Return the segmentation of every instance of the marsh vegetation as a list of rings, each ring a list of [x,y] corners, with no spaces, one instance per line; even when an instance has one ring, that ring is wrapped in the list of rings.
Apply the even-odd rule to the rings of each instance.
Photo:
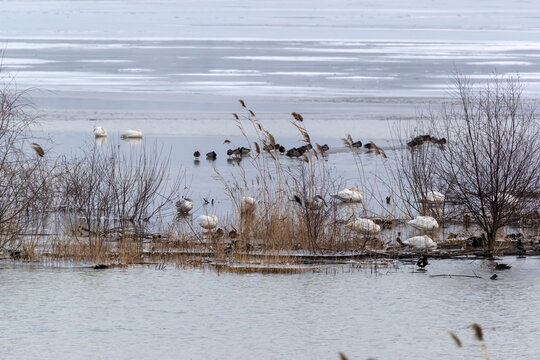
[[[360,147],[356,137],[344,133],[343,143],[349,149],[351,162],[356,171],[351,182],[336,175],[335,167],[327,158],[329,147],[311,140],[308,120],[296,112],[291,115],[291,126],[302,143],[287,153],[244,100],[240,100],[240,111],[232,115],[245,143],[231,145],[232,176],[226,176],[215,167],[216,182],[227,196],[231,205],[230,212],[212,214],[212,200],[192,201],[184,172],[170,173],[169,156],[164,149],[148,144],[124,154],[115,143],[105,146],[86,144],[79,153],[52,156],[41,139],[33,139],[28,127],[38,119],[24,93],[6,85],[1,92],[0,157],[0,249],[6,257],[22,260],[74,260],[98,264],[175,263],[180,265],[209,263],[234,271],[246,271],[272,264],[287,271],[301,271],[299,264],[308,262],[337,261],[362,257],[409,257],[427,253],[435,257],[470,256],[492,256],[496,254],[528,254],[537,252],[539,215],[540,131],[534,107],[523,97],[520,83],[517,79],[495,77],[487,84],[476,84],[459,75],[455,80],[454,95],[440,108],[423,114],[412,127],[396,130],[393,148],[385,149],[370,141]],[[193,202],[206,218],[192,219],[190,213]],[[369,171],[363,164],[367,155],[373,160]],[[188,210],[186,201],[192,202]]]

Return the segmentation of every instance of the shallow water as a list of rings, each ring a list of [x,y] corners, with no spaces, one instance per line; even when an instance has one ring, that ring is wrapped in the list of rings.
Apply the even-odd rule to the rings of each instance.
[[[539,258],[505,258],[513,269],[499,273],[499,281],[487,279],[493,273],[487,261],[432,260],[427,273],[413,273],[410,265],[382,267],[375,273],[368,267],[358,271],[349,266],[320,268],[320,272],[291,275],[275,275],[218,273],[208,270],[168,268],[164,271],[141,267],[100,271],[77,268],[55,268],[5,263],[0,264],[0,337],[4,345],[2,358],[107,358],[128,359],[132,358],[281,359],[337,359],[339,350],[356,359],[434,358],[447,359],[463,358],[482,359],[483,353],[468,326],[475,322],[482,325],[489,352],[493,359],[534,359],[540,350],[537,339],[539,328],[535,320],[540,314]],[[475,274],[485,279],[428,277],[432,274]],[[454,331],[462,340],[464,348],[458,350],[447,331]]]
[[[537,22],[540,12],[534,1],[522,1],[518,8],[504,1],[490,1],[489,7],[464,1],[450,3],[416,0],[404,6],[401,2],[351,4],[347,1],[208,1],[202,6],[199,2],[163,0],[150,3],[119,0],[93,2],[81,1],[4,1],[0,41],[3,45],[2,70],[7,82],[12,75],[18,89],[32,88],[30,94],[42,119],[37,134],[54,139],[50,155],[66,154],[93,140],[90,132],[95,124],[109,129],[109,142],[118,141],[119,132],[130,127],[142,129],[147,144],[156,142],[171,154],[171,170],[186,169],[190,196],[194,198],[211,197],[223,202],[222,186],[211,179],[215,174],[213,166],[225,173],[230,173],[222,143],[226,137],[245,147],[231,113],[243,111],[236,99],[243,98],[281,144],[290,147],[300,145],[298,133],[289,122],[293,111],[302,113],[313,141],[331,146],[328,163],[347,186],[357,185],[359,175],[351,156],[345,151],[341,139],[348,134],[364,142],[373,141],[387,149],[390,139],[399,137],[395,126],[404,126],[419,113],[448,95],[449,79],[456,70],[481,81],[496,71],[501,74],[519,72],[528,94],[536,95],[540,89],[540,46]],[[218,150],[218,160],[211,164],[203,158],[196,167],[191,156],[196,149],[204,153]],[[365,156],[367,174],[373,171],[373,159]],[[126,151],[141,144],[119,142]]]
[[[343,1],[207,1],[203,4],[193,1],[7,1],[2,1],[1,49],[3,81],[14,78],[19,89],[33,87],[30,93],[42,120],[35,134],[54,141],[39,140],[51,156],[66,154],[94,141],[91,131],[95,124],[109,129],[108,144],[117,143],[124,152],[142,147],[140,143],[119,141],[119,133],[126,128],[141,128],[147,144],[159,143],[170,156],[171,171],[186,170],[188,194],[200,203],[203,197],[214,198],[217,209],[200,208],[196,213],[231,210],[221,184],[213,179],[214,167],[228,175],[236,170],[226,161],[224,139],[245,146],[230,113],[242,111],[236,99],[243,97],[279,142],[289,147],[301,144],[296,131],[289,123],[291,111],[301,112],[314,142],[329,144],[328,165],[349,187],[358,183],[359,173],[340,139],[348,133],[364,142],[373,140],[392,156],[396,125],[405,125],[419,112],[447,97],[449,79],[456,70],[481,81],[496,71],[501,74],[519,72],[527,94],[537,96],[540,89],[540,11],[536,1],[522,1],[518,4],[500,0],[474,3],[469,1],[435,2],[426,0],[373,2],[358,4]],[[350,266],[322,268],[320,272],[294,275],[232,274],[190,269],[160,271],[144,267],[101,271],[0,263],[0,339],[4,345],[1,358],[231,358],[269,358],[328,359],[342,351],[352,359],[439,358],[484,358],[467,325],[476,322],[482,325],[492,359],[534,359],[540,351],[534,319],[540,314],[537,258],[507,259],[514,266],[496,281],[466,278],[429,278],[429,274],[477,274],[487,279],[493,271],[482,261],[433,261],[427,274],[411,273],[412,267],[384,268],[375,274],[368,270],[353,270]],[[218,151],[218,161],[193,164],[193,151]],[[371,154],[361,153],[367,173],[380,169],[379,160]],[[457,349],[447,332],[455,331],[466,347]],[[293,167],[297,162],[285,159]]]

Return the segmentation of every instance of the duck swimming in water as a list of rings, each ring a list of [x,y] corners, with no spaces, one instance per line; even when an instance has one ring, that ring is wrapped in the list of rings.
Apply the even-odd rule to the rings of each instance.
[[[206,159],[211,160],[216,160],[217,156],[218,155],[214,152],[216,151],[213,151],[206,154]]]
[[[291,148],[293,149],[290,149],[286,152],[286,156],[291,157],[298,157],[302,156],[303,153],[298,149],[296,148]]]

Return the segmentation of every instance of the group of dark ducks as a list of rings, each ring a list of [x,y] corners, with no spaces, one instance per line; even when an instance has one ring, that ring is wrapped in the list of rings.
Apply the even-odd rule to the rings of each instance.
[[[268,152],[277,151],[282,154],[285,153],[286,156],[291,157],[299,157],[309,150],[310,150],[314,147],[310,144],[299,147],[295,147],[288,150],[282,145],[279,144],[271,145],[265,145],[264,150]],[[249,155],[251,149],[244,147],[237,147],[239,148],[231,149],[227,149],[227,156],[234,158],[240,158]],[[217,154],[214,150],[206,154],[206,160],[217,160]],[[319,151],[324,152],[329,151],[329,146],[325,144],[320,147]],[[197,160],[201,155],[200,151],[195,151],[193,155]]]
[[[264,146],[263,150],[267,152],[275,151],[285,155],[291,158],[299,158],[314,147],[310,143],[299,147],[294,147],[288,150],[283,145],[277,144],[269,144]],[[234,158],[239,158],[249,155],[251,149],[244,147],[240,147],[227,150],[227,156]],[[206,153],[206,160],[217,160],[217,154],[214,150],[210,152]],[[319,152],[325,154],[330,148],[327,144],[321,145],[316,144]],[[356,141],[349,145],[353,148],[361,148],[363,144],[361,141]],[[370,150],[377,146],[371,142],[364,144],[364,148]],[[195,151],[193,155],[197,159],[202,155],[199,151]],[[437,141],[437,144],[444,144],[439,141],[443,140],[446,142],[446,140],[442,139]],[[421,137],[427,136],[431,139],[435,139],[428,135],[425,135]]]
[[[297,158],[302,156],[314,147],[310,144],[308,144],[298,147],[294,147],[287,150],[284,146],[277,143],[264,145],[263,150],[267,152],[275,151],[285,155],[291,158]],[[439,138],[427,134],[417,136],[407,143],[408,147],[413,148],[422,145],[427,142],[443,146],[448,142],[444,137],[439,139]],[[227,149],[227,155],[231,158],[241,159],[244,156],[249,155],[251,149],[244,147],[239,147],[234,149]],[[353,148],[359,148],[363,147],[370,150],[379,148],[372,142],[369,142],[363,145],[361,141],[351,142],[349,146]],[[217,154],[214,150],[210,152],[206,153],[206,160],[217,160]],[[330,148],[327,144],[321,145],[317,145],[319,152],[323,153],[327,152]],[[193,154],[197,161],[201,155],[200,151],[195,151]],[[225,143],[230,143],[230,141],[226,139]]]
[[[417,136],[407,143],[408,146],[412,148],[415,147],[420,146],[427,142],[431,142],[431,143],[439,145],[443,145],[447,143],[447,141],[444,137],[439,139],[428,134],[424,135],[421,135]]]

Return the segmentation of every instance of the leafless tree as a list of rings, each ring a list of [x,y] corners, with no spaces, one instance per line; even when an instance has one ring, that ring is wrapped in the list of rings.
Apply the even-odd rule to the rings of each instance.
[[[538,198],[540,186],[540,126],[535,114],[535,106],[524,98],[522,86],[517,78],[503,78],[495,76],[485,84],[476,84],[464,76],[457,76],[454,81],[454,91],[451,101],[444,104],[437,117],[433,116],[434,131],[447,139],[448,143],[440,153],[435,172],[438,178],[448,190],[449,197],[459,209],[470,216],[486,234],[489,253],[493,253],[497,233],[500,228],[538,209]]]

